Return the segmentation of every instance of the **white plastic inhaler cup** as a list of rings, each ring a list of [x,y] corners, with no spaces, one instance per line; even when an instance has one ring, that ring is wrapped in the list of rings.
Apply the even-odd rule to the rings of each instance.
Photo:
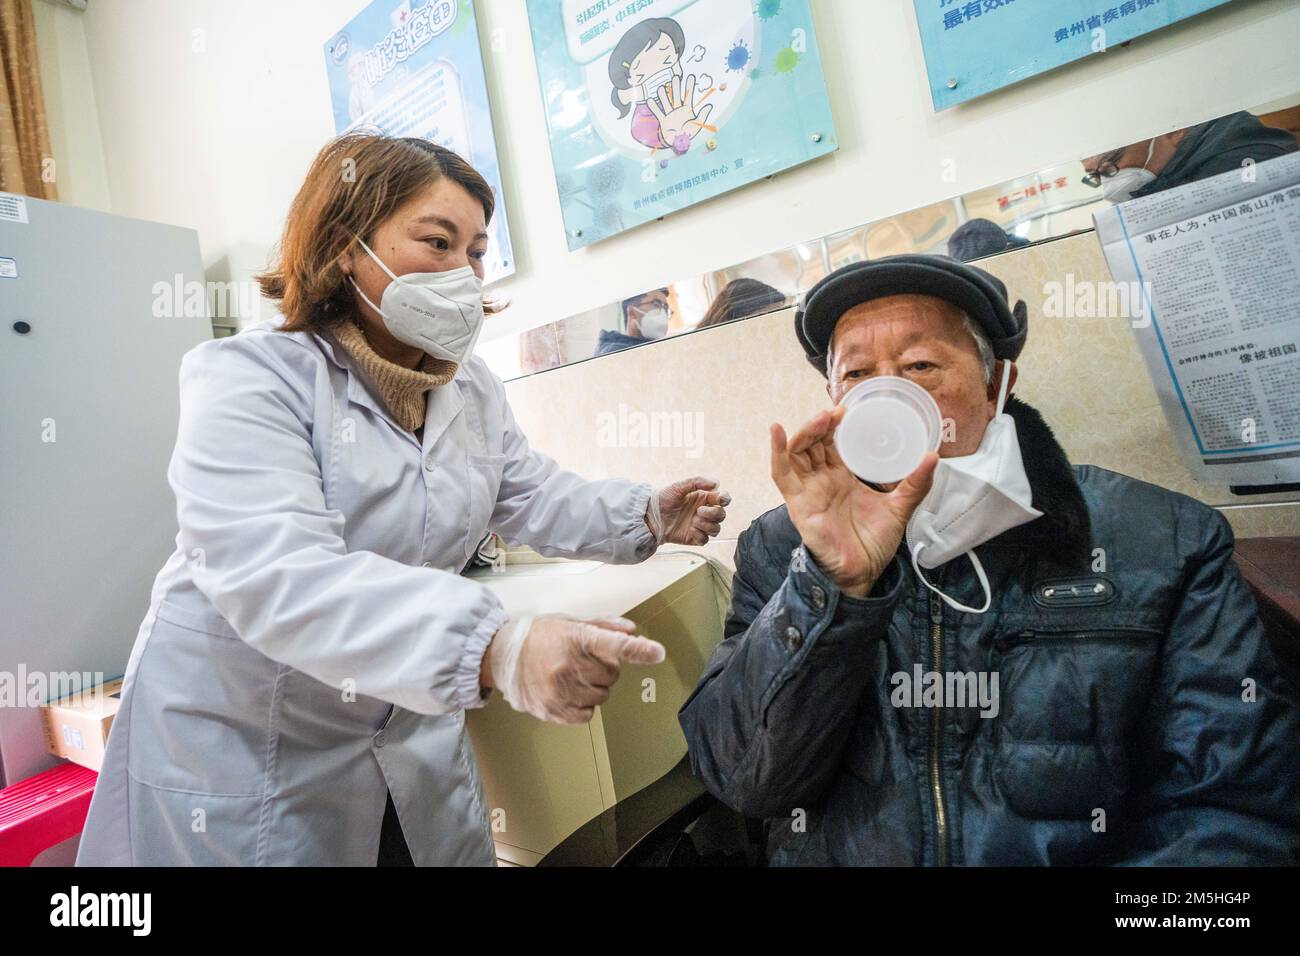
[[[890,376],[876,376],[862,382],[850,390],[840,401],[848,409],[834,435],[836,449],[849,470],[865,481],[881,484],[902,481],[919,466],[927,452],[939,448],[942,435],[942,421],[939,407],[928,391],[908,379]]]

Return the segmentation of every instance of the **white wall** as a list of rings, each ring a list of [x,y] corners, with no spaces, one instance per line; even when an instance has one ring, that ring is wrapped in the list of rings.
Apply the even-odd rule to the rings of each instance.
[[[73,205],[107,211],[112,209],[107,170],[82,15],[69,7],[42,0],[33,3],[38,59],[53,153],[56,160],[55,181],[60,201]]]
[[[1114,50],[937,115],[932,111],[911,0],[812,0],[842,149],[830,157],[575,253],[566,251],[523,0],[476,0],[519,273],[500,285],[515,305],[489,323],[486,338],[571,315],[614,299],[1047,166],[1300,91],[1300,5],[1293,0],[1240,0]],[[321,46],[367,0],[92,0],[83,20],[113,212],[197,228],[211,279],[245,278],[262,265],[279,232],[285,211],[316,149],[333,133]],[[956,179],[943,178],[949,160]]]

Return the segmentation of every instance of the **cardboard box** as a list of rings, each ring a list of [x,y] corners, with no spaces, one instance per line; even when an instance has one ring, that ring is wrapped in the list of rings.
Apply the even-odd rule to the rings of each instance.
[[[101,767],[111,724],[119,706],[123,680],[119,678],[50,703],[42,707],[47,744],[50,753],[97,771]]]
[[[542,722],[509,707],[499,693],[493,693],[486,706],[465,712],[466,725],[478,759],[498,860],[531,867],[590,819],[670,772],[687,751],[676,713],[694,688],[715,647],[721,642],[727,605],[719,575],[697,553],[662,551],[641,564],[612,566],[592,561],[547,560],[515,563],[513,554],[502,571],[476,570],[468,575],[493,591],[510,617],[556,613],[572,618],[625,617],[635,622],[640,633],[665,645],[668,657],[664,665],[623,665],[620,680],[587,724],[565,725]]]

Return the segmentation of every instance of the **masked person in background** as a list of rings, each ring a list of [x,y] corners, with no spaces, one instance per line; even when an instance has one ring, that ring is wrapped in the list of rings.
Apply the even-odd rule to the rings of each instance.
[[[952,432],[903,482],[874,488],[848,472],[832,439],[846,406],[821,412],[790,438],[779,425],[772,428],[772,474],[786,504],[759,517],[740,538],[726,636],[680,714],[695,773],[720,800],[748,816],[766,818],[769,858],[775,864],[952,865],[1296,863],[1300,841],[1300,709],[1268,646],[1253,598],[1233,565],[1233,533],[1218,511],[1184,496],[1093,466],[1072,466],[1037,411],[1009,394],[1027,332],[1024,305],[1011,308],[1001,281],[942,255],[901,255],[843,267],[812,287],[796,317],[796,335],[836,403],[858,382],[880,375],[906,378],[930,393]]]
[[[480,175],[454,153],[420,139],[352,135],[335,140],[320,152],[289,212],[277,266],[262,278],[263,291],[280,303],[285,322],[202,344],[183,357],[179,433],[167,477],[177,498],[178,546],[159,574],[134,650],[80,846],[79,865],[494,864],[494,848],[464,714],[497,688],[512,707],[548,721],[586,722],[608,696],[623,663],[657,664],[665,653],[626,620],[508,619],[490,588],[459,574],[488,529],[550,555],[628,564],[646,559],[664,541],[701,544],[718,532],[726,496],[706,479],[689,479],[660,490],[626,480],[585,481],[529,447],[512,414],[502,383],[472,351],[485,317],[481,282],[494,194]]]
[[[1296,151],[1298,146],[1296,137],[1286,130],[1267,126],[1249,112],[1241,111],[1123,147],[1108,153],[1088,157],[1083,160],[1085,184],[1102,188],[1105,199],[1113,203],[1124,202],[1269,160]]]
[[[596,355],[606,354],[661,339],[667,335],[671,311],[669,291],[666,287],[626,299],[622,304],[622,321],[625,332],[603,329],[599,333]]]

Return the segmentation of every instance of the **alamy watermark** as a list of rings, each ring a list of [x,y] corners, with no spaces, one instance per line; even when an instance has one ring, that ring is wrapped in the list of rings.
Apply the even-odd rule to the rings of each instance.
[[[923,671],[922,664],[916,663],[911,672],[899,671],[891,675],[890,683],[893,687],[889,698],[893,707],[952,708],[979,707],[981,718],[995,718],[999,712],[999,675],[997,671],[963,672],[951,672]]]
[[[596,442],[600,448],[671,448],[684,449],[686,458],[700,458],[703,453],[704,439],[703,412],[662,411],[646,412],[632,409],[625,403],[619,403],[616,412],[604,411],[596,416],[597,431]]]
[[[51,895],[50,925],[54,927],[121,927],[131,929],[134,936],[148,936],[151,931],[151,892],[82,892],[78,885],[72,885],[69,891]]]
[[[1151,284],[1146,282],[1128,282],[1076,280],[1072,273],[1066,273],[1065,282],[1050,281],[1043,284],[1043,315],[1047,318],[1120,318],[1128,321],[1133,328],[1145,328],[1151,326]]]
[[[155,318],[206,317],[212,319],[238,319],[246,323],[256,323],[260,317],[262,297],[259,284],[251,281],[186,281],[182,274],[176,273],[170,282],[160,281],[153,284],[151,291],[153,295],[152,313]]]
[[[40,707],[48,703],[58,702],[75,706],[96,701],[103,693],[104,676],[102,672],[28,672],[21,663],[16,671],[0,671],[0,707]]]

